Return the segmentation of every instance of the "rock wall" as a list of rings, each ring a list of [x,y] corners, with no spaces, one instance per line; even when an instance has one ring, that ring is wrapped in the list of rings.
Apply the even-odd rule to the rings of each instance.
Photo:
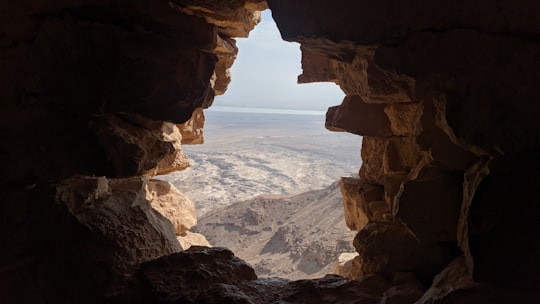
[[[0,303],[97,303],[117,292],[140,263],[189,248],[193,244],[209,245],[205,238],[188,231],[196,222],[193,204],[173,187],[150,177],[188,168],[189,161],[182,151],[181,144],[198,144],[203,142],[204,109],[211,105],[214,96],[224,92],[230,80],[229,69],[236,56],[235,36],[245,36],[260,21],[258,10],[266,8],[266,2],[238,1],[231,6],[225,5],[210,15],[204,3],[184,1],[103,1],[99,0],[47,1],[24,1],[0,3],[0,131],[2,135],[0,147],[0,183],[1,187],[0,236],[4,249],[0,254]]]
[[[540,109],[535,86],[540,76],[540,6],[536,1],[408,1],[296,0],[174,1],[25,0],[0,3],[0,132],[1,238],[4,250],[0,253],[0,303],[53,303],[140,302],[149,301],[256,302],[363,301],[367,303],[471,303],[538,302],[540,255],[537,224],[540,205],[536,203],[539,163]],[[341,181],[347,225],[358,232],[354,244],[359,255],[351,262],[357,281],[334,277],[313,281],[255,280],[250,271],[225,251],[196,248],[184,254],[176,236],[191,225],[189,218],[175,226],[150,206],[160,199],[152,196],[150,176],[188,167],[189,163],[181,151],[181,144],[202,143],[203,109],[211,105],[214,96],[224,92],[230,79],[229,68],[237,54],[234,37],[245,37],[258,21],[258,11],[269,6],[285,40],[301,42],[303,71],[298,82],[331,81],[338,83],[346,94],[342,104],[329,109],[326,124],[329,130],[350,132],[364,136],[361,154],[363,164],[358,177]],[[201,278],[186,285],[185,276],[197,275]],[[136,286],[142,293],[131,293],[129,286]]]
[[[534,83],[540,76],[538,2],[475,1],[432,2],[426,1],[300,1],[268,0],[284,40],[301,42],[303,74],[299,76],[299,82],[332,81],[340,85],[346,95],[342,104],[328,109],[326,125],[329,130],[348,132],[364,136],[361,154],[363,162],[357,179],[346,178],[341,181],[347,225],[358,232],[354,244],[359,254],[354,263],[358,274],[380,273],[390,277],[396,272],[413,271],[426,285],[453,260],[462,256],[464,270],[452,280],[459,281],[470,275],[478,283],[504,290],[515,289],[529,295],[540,286],[538,278],[540,245],[536,237],[539,209],[531,185],[536,184],[537,158],[533,156],[539,151],[540,121],[536,119],[540,113],[540,109]]]

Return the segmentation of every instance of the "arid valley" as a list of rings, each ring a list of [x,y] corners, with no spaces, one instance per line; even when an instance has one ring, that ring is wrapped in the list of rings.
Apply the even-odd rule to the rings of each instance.
[[[195,203],[199,221],[194,231],[204,234],[213,246],[222,246],[230,248],[239,256],[252,264],[260,276],[278,276],[296,279],[321,276],[331,272],[338,255],[343,252],[354,251],[352,244],[353,235],[345,226],[338,182],[341,176],[356,175],[360,165],[359,157],[361,137],[349,134],[330,132],[324,128],[324,113],[301,111],[244,110],[242,114],[228,108],[221,111],[206,111],[205,144],[183,147],[191,160],[192,166],[186,170],[161,177],[171,182]]]

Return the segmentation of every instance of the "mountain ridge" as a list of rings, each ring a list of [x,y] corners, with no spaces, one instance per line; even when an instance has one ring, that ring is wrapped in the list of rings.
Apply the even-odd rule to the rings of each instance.
[[[321,277],[331,272],[340,253],[354,251],[352,244],[354,233],[345,226],[339,183],[335,182],[323,189],[313,190],[295,195],[262,195],[211,211],[201,217],[194,231],[204,234],[213,246],[225,246],[234,251],[236,255],[250,263],[255,269],[259,277],[271,277],[276,276],[292,279],[300,279]]]

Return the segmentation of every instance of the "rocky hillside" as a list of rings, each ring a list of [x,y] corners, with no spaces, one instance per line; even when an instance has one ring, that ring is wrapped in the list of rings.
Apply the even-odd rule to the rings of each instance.
[[[277,276],[291,279],[312,278],[320,277],[331,272],[339,253],[355,251],[351,244],[354,234],[345,226],[339,183],[335,183],[324,189],[311,191],[293,196],[261,196],[212,211],[201,218],[194,230],[205,235],[212,245],[230,248],[239,257],[249,262],[255,269],[259,277],[268,277]]]

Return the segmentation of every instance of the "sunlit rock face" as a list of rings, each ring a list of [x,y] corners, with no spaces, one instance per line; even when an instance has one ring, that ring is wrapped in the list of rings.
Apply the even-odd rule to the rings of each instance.
[[[176,0],[172,1],[25,1],[4,1],[0,6],[0,109],[1,202],[0,303],[99,303],[105,300],[122,303],[193,301],[212,303],[324,302],[401,303],[529,303],[540,302],[538,220],[537,193],[540,145],[540,104],[536,92],[540,71],[540,4],[534,1],[380,1],[260,0],[215,1]],[[202,143],[203,109],[211,105],[214,95],[224,94],[231,77],[229,70],[238,52],[233,37],[245,37],[258,22],[260,10],[269,6],[285,40],[301,42],[303,71],[298,82],[330,81],[339,84],[346,95],[342,104],[328,109],[327,129],[363,135],[359,176],[341,181],[347,225],[358,233],[353,243],[359,255],[353,258],[349,274],[355,281],[337,277],[291,282],[284,280],[256,280],[251,269],[225,250],[196,247],[182,254],[182,248],[205,240],[187,230],[195,222],[191,205],[178,192],[148,178],[190,166],[180,145]],[[151,207],[152,203],[161,208],[162,215]]]

